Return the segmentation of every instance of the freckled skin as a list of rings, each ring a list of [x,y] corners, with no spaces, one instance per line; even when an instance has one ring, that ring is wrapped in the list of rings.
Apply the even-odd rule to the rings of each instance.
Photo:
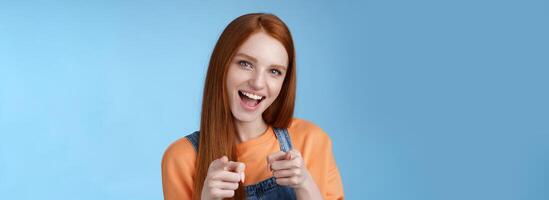
[[[229,95],[230,108],[233,115],[237,121],[244,122],[252,122],[263,121],[262,114],[274,101],[279,94],[284,80],[288,59],[288,55],[282,43],[263,32],[259,32],[252,35],[244,42],[231,62],[227,77],[227,88]],[[266,97],[260,103],[257,109],[250,112],[243,108],[241,104],[241,98],[238,93],[240,89],[257,95]],[[284,66],[284,68],[280,67],[276,68],[272,66]]]

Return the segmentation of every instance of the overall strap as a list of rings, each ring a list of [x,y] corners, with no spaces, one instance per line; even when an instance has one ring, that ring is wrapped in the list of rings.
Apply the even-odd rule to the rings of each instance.
[[[198,152],[199,142],[199,136],[200,132],[199,131],[195,131],[195,132],[184,137],[186,138],[191,142],[196,152]]]
[[[285,152],[292,150],[292,145],[289,134],[286,128],[274,128],[274,132],[275,132],[277,138],[280,145],[280,149]]]

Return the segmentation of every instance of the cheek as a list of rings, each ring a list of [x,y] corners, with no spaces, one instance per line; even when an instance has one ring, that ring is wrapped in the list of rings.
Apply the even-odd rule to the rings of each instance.
[[[231,66],[227,74],[227,90],[228,88],[229,92],[233,92],[231,90],[235,89],[241,81],[238,79],[241,79],[242,76],[239,76],[238,71],[239,70],[235,70],[234,66]]]
[[[270,91],[270,92],[273,96],[275,98],[272,98],[273,100],[277,98],[281,90],[283,84],[283,80],[273,80],[271,84]]]

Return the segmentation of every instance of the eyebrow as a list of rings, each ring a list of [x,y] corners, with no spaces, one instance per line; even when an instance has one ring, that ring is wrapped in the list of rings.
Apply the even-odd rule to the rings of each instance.
[[[252,56],[248,55],[244,53],[238,53],[234,56],[240,56],[250,60],[255,63],[257,63],[258,60]],[[284,69],[286,69],[288,68],[284,65],[273,64],[272,66],[271,64],[271,66]]]

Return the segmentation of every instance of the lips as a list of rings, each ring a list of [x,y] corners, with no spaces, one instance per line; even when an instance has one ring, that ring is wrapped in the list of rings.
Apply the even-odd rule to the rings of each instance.
[[[258,108],[260,103],[265,99],[265,96],[262,96],[258,95],[248,92],[239,90],[238,93],[241,100],[241,105],[247,110],[252,111]]]

